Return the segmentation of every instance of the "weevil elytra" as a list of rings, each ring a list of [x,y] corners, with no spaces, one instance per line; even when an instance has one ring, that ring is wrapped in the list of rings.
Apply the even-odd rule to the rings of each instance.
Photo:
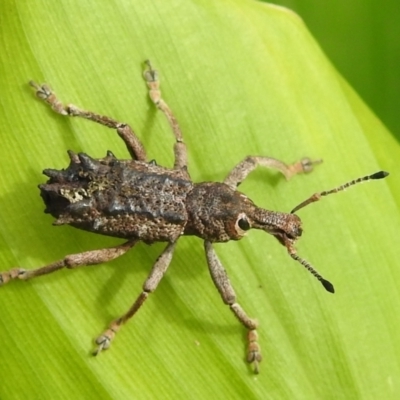
[[[321,162],[305,158],[298,162],[288,165],[276,159],[262,156],[249,156],[233,168],[222,183],[212,182],[193,183],[187,170],[187,152],[177,120],[161,96],[157,71],[147,61],[144,76],[152,102],[166,116],[175,137],[173,169],[162,167],[147,159],[145,149],[130,126],[105,116],[81,109],[73,105],[64,106],[48,86],[30,82],[39,98],[45,102],[56,112],[62,115],[84,118],[116,130],[124,142],[132,159],[120,161],[109,150],[104,158],[94,159],[84,153],[68,152],[71,164],[64,170],[46,169],[42,172],[50,179],[44,184],[39,185],[41,195],[46,206],[45,212],[56,218],[54,225],[68,224],[74,227],[99,234],[126,239],[125,243],[109,248],[68,255],[62,259],[37,269],[29,270],[16,268],[0,273],[0,286],[15,278],[25,280],[54,272],[63,268],[73,269],[82,266],[104,263],[124,254],[140,241],[150,244],[154,242],[167,242],[166,247],[154,264],[140,294],[126,313],[112,322],[109,326],[96,340],[97,348],[94,355],[108,349],[117,332],[138,310],[157,287],[170,264],[177,241],[182,235],[194,235],[204,240],[205,253],[211,277],[224,302],[248,332],[247,361],[253,365],[254,371],[258,373],[261,353],[256,330],[258,322],[248,316],[236,300],[236,296],[225,270],[213,249],[213,243],[241,239],[250,228],[260,229],[276,237],[281,244],[285,246],[290,256],[310,271],[323,285],[327,291],[334,293],[333,285],[322,277],[308,262],[298,256],[294,244],[302,233],[301,221],[295,212],[310,203],[362,181],[383,178],[389,174],[383,171],[347,183],[332,190],[317,193],[293,209],[291,213],[277,212],[257,207],[247,196],[236,190],[241,182],[258,166],[276,169],[288,179],[299,173],[310,172],[315,164]]]

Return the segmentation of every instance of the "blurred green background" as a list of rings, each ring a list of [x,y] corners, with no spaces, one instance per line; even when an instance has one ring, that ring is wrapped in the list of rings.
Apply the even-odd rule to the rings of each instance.
[[[399,0],[382,0],[378,2],[369,0],[336,0],[329,2],[317,0],[275,0],[273,3],[287,7],[299,14],[324,51],[339,71],[400,142],[400,120],[399,116],[400,78],[400,6]]]

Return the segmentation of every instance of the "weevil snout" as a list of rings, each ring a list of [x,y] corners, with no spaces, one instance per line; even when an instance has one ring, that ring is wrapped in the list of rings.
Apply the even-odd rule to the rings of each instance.
[[[252,227],[263,230],[273,235],[283,244],[284,244],[286,240],[294,241],[301,236],[303,231],[301,225],[302,223],[300,219],[297,215],[278,212],[257,208],[253,216],[254,220]]]

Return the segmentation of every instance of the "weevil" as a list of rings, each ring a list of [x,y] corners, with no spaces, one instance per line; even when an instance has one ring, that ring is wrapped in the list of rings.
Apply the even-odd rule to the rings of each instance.
[[[294,213],[311,202],[317,201],[323,196],[340,191],[359,182],[387,177],[388,173],[383,171],[351,181],[332,190],[316,193],[293,209],[290,213],[272,211],[258,207],[244,194],[236,190],[242,181],[258,166],[276,169],[288,179],[297,174],[310,172],[319,161],[311,161],[308,157],[289,165],[274,158],[262,156],[248,156],[233,168],[222,183],[214,182],[192,183],[187,166],[187,151],[178,122],[168,105],[161,96],[158,74],[147,60],[144,75],[151,101],[166,116],[175,138],[173,169],[160,166],[153,160],[149,161],[142,143],[129,125],[99,114],[81,109],[71,104],[65,107],[48,85],[30,82],[38,98],[44,101],[58,114],[90,120],[115,130],[124,142],[132,159],[119,159],[109,150],[104,158],[95,159],[84,153],[67,152],[71,162],[65,170],[46,169],[42,172],[50,179],[44,184],[39,185],[40,193],[46,206],[45,211],[55,218],[54,225],[69,225],[83,230],[124,239],[124,243],[113,247],[68,255],[62,259],[39,268],[31,270],[16,268],[0,273],[0,286],[14,279],[26,280],[51,273],[64,268],[70,269],[107,262],[123,255],[140,241],[150,244],[156,242],[167,242],[166,247],[154,264],[149,275],[143,284],[142,291],[125,314],[114,320],[96,340],[95,355],[109,348],[119,329],[133,317],[149,296],[157,288],[171,261],[178,239],[185,235],[194,235],[204,240],[205,254],[211,277],[224,302],[247,331],[247,360],[253,367],[255,373],[259,373],[259,364],[262,358],[258,340],[256,320],[249,317],[236,299],[236,295],[225,270],[213,248],[213,243],[242,239],[251,228],[260,229],[274,236],[287,250],[289,255],[301,264],[317,278],[328,292],[334,293],[334,286],[325,279],[306,261],[298,256],[294,244],[302,234],[301,219]]]

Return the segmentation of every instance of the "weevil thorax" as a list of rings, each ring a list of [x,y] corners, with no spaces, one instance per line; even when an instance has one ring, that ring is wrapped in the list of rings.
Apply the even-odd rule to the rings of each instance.
[[[257,207],[252,200],[242,193],[232,189],[227,185],[222,183],[207,182],[195,184],[186,201],[188,220],[185,230],[185,234],[198,236],[206,240],[216,242],[225,242],[231,240],[240,240],[250,228],[260,229],[274,236],[284,245],[293,244],[302,232],[300,218],[296,215],[271,211]]]
[[[255,206],[249,198],[240,192],[233,190],[227,185],[223,183],[211,182],[196,183],[186,199],[186,207],[188,216],[188,220],[184,233],[187,235],[195,235],[203,239],[214,242],[225,242],[231,240],[240,240],[251,227],[247,215],[253,213]]]

